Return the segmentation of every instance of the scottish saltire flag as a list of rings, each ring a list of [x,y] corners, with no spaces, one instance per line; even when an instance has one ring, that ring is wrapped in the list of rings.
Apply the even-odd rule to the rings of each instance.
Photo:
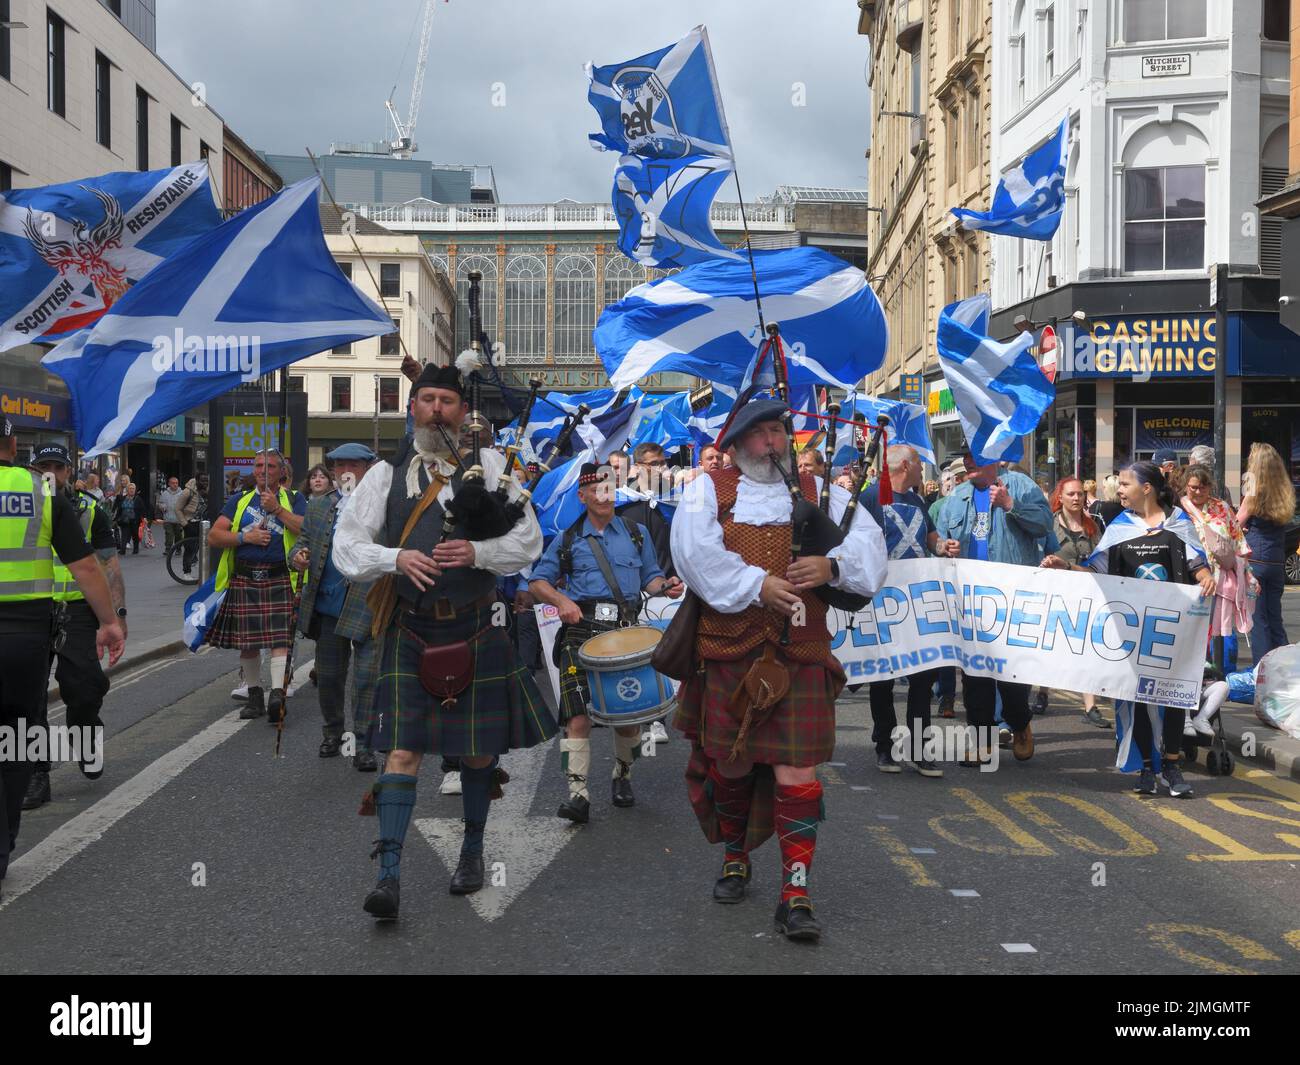
[[[319,178],[311,178],[289,187],[192,241],[137,283],[91,329],[65,340],[41,361],[65,380],[71,393],[75,429],[81,447],[92,458],[237,385],[305,357],[345,343],[392,332],[392,319],[342,275],[326,246],[318,214]]]
[[[1034,335],[1025,332],[1006,344],[987,337],[990,297],[983,294],[946,306],[939,315],[936,341],[941,366],[950,389],[973,457],[981,465],[1002,461],[1015,462],[1023,457],[1023,435],[1033,432],[1055,396],[1054,385],[1048,381],[1030,353]]]
[[[226,596],[226,587],[217,588],[220,571],[214,570],[207,580],[185,601],[182,638],[187,648],[193,652],[197,652],[206,640],[207,634]]]
[[[566,417],[576,411],[580,404],[585,404],[590,410],[587,420],[598,418],[611,410],[619,400],[620,393],[613,389],[601,389],[588,392],[571,394],[559,392],[550,392],[539,396],[533,407],[526,431],[523,453],[526,459],[534,458],[549,450],[549,444],[559,435]],[[517,417],[499,435],[499,442],[508,443],[519,430]],[[625,402],[642,397],[640,389],[633,388],[623,398]],[[575,436],[572,440],[580,440],[581,436]]]
[[[620,228],[618,247],[627,257],[652,268],[671,269],[715,258],[740,259],[740,255],[721,242],[712,229],[710,210],[716,193],[733,172],[731,160],[715,156],[693,155],[682,158],[646,159],[633,155],[624,155],[616,172],[612,200]]]
[[[840,417],[850,417],[874,426],[881,414],[888,416],[887,437],[889,445],[906,444],[914,448],[921,459],[934,465],[939,464],[929,430],[925,407],[905,401],[858,396],[850,396],[844,404]],[[837,451],[831,463],[836,466],[846,465],[856,459],[858,452],[854,440],[853,427],[841,425],[838,430]]]
[[[0,193],[0,352],[31,341],[54,343],[90,326],[152,269],[198,236],[216,227],[222,221],[214,201],[206,161],[150,172],[119,172],[62,184]]]
[[[1103,573],[1107,571],[1106,563],[1110,549],[1114,546],[1145,535],[1154,529],[1165,529],[1182,539],[1189,570],[1207,564],[1206,553],[1192,521],[1180,507],[1175,506],[1161,524],[1152,527],[1130,510],[1125,509],[1107,525],[1096,547],[1083,565]],[[1168,580],[1172,577],[1159,563],[1151,563],[1139,570],[1138,576],[1145,579]]]
[[[647,375],[667,371],[685,372],[734,388],[740,388],[762,342],[749,263],[714,260],[632,289],[621,301],[604,309],[592,337],[614,389],[631,385]],[[814,246],[788,249],[755,251],[754,258],[767,322],[779,322],[792,385],[817,382],[847,389],[882,364],[888,333],[882,308],[861,271]]]
[[[984,213],[956,207],[949,209],[967,229],[984,231],[992,234],[1038,240],[1051,240],[1059,227],[1064,203],[1064,190],[1068,145],[1068,120],[1063,120],[1054,136],[1019,162],[1001,177],[994,193],[990,210]]]
[[[578,496],[578,483],[581,467],[584,463],[597,461],[594,451],[589,450],[579,454],[544,475],[533,494],[532,503],[545,541],[549,543],[550,539],[567,528],[583,514],[585,509]]]
[[[622,450],[640,422],[642,398],[638,397],[617,407],[613,407],[597,415],[590,416],[577,428],[575,436],[587,445],[588,449],[596,456],[595,461],[605,461],[612,453]]]
[[[630,60],[601,67],[587,66],[590,83],[588,98],[600,117],[602,132],[589,135],[593,148],[608,150],[650,158],[678,158],[693,154],[707,154],[731,158],[731,145],[705,26],[698,26],[676,43]]]
[[[1133,739],[1133,723],[1137,713],[1147,713],[1151,726],[1151,736],[1162,737],[1164,708],[1153,704],[1137,704],[1132,701],[1118,700],[1114,701],[1116,740],[1116,767],[1124,772],[1140,772],[1143,767],[1142,754]],[[1152,769],[1158,773],[1161,768],[1161,743],[1152,742]]]

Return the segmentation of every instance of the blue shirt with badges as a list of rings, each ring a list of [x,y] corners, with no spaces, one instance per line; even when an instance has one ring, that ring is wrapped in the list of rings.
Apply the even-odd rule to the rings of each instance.
[[[595,532],[588,517],[584,517],[572,542],[572,571],[566,577],[565,594],[572,600],[612,601],[613,597],[586,536],[592,535],[598,539],[617,579],[624,599],[633,601],[650,581],[663,575],[645,526],[641,526],[641,548],[637,548],[622,518],[615,516],[602,532]],[[559,555],[566,535],[562,533],[554,538],[539,562],[533,567],[531,580],[544,580],[559,588],[561,579]]]
[[[239,529],[233,529],[234,516],[240,500],[246,492],[227,497],[221,513],[232,523],[232,531],[237,533],[256,525],[266,516],[266,528],[271,534],[271,540],[264,546],[258,546],[247,542],[236,549],[236,558],[241,562],[255,566],[272,565],[285,562],[285,553],[283,540],[284,526],[277,518],[263,514],[260,493],[255,494],[243,513]],[[288,495],[292,502],[292,512],[303,517],[306,513],[308,500],[300,493],[290,491]]]
[[[969,557],[988,562],[988,544],[991,526],[990,492],[988,488],[974,488],[972,494],[975,512],[975,518],[970,537]]]
[[[935,528],[923,499],[914,491],[894,492],[892,503],[882,506],[879,501],[878,485],[872,485],[861,494],[860,503],[882,529],[889,560],[929,557],[928,538]]]

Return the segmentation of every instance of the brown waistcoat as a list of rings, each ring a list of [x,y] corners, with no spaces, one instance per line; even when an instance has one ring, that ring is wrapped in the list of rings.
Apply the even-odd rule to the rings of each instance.
[[[750,606],[737,613],[722,613],[702,603],[697,635],[700,657],[712,660],[738,660],[767,642],[777,646],[787,658],[802,662],[822,662],[830,656],[830,638],[826,623],[827,604],[811,591],[801,594],[804,607],[804,625],[790,625],[790,645],[779,648],[785,619],[775,612],[759,605]],[[747,564],[759,567],[772,575],[784,576],[791,560],[792,526],[788,524],[758,526],[736,523],[732,518],[741,472],[733,467],[711,472],[718,504],[718,515],[727,549],[739,555]],[[811,475],[801,475],[800,482],[804,497],[813,503],[817,501],[815,482]]]

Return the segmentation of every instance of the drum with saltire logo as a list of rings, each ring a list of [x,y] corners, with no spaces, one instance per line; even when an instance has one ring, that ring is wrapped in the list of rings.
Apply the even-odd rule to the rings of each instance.
[[[592,637],[581,644],[577,657],[586,671],[591,698],[590,715],[608,726],[642,725],[658,720],[667,714],[675,698],[675,685],[669,678],[655,671],[650,663],[655,648],[662,638],[662,631],[650,626],[640,625],[611,630]]]

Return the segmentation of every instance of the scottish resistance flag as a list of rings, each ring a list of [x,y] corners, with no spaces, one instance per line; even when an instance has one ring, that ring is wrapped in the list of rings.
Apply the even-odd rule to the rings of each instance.
[[[630,258],[647,265],[667,270],[714,258],[738,258],[715,236],[708,216],[715,195],[732,171],[732,150],[705,28],[698,27],[676,44],[622,63],[588,68],[590,82],[588,98],[600,117],[602,131],[588,138],[596,149],[618,151],[621,157],[615,178],[612,201],[620,226],[619,248]]]
[[[0,194],[0,351],[34,341],[53,343],[88,327],[159,263],[220,223],[205,161],[157,171],[115,173],[42,188],[14,190]]]
[[[739,389],[762,341],[748,263],[714,260],[632,289],[620,302],[604,309],[592,336],[613,388],[626,387],[651,374],[673,370]],[[888,340],[884,314],[862,271],[815,247],[755,251],[754,258],[767,322],[779,322],[792,385],[817,382],[847,389],[882,364]]]
[[[289,187],[201,236],[145,276],[90,329],[66,340],[42,359],[47,368],[64,379],[71,393],[76,434],[88,457],[98,455],[170,418],[265,373],[334,346],[392,332],[391,318],[343,277],[326,246],[318,214],[319,178],[311,178]]]
[[[840,416],[852,418],[874,426],[881,414],[888,416],[887,437],[889,445],[904,444],[912,446],[922,460],[937,466],[937,458],[929,431],[925,407],[899,400],[859,397],[848,397]],[[847,465],[856,459],[858,454],[851,427],[840,425],[836,454],[831,461],[833,466]]]
[[[1064,184],[1068,144],[1067,120],[1063,120],[1054,136],[1004,174],[997,184],[990,211],[983,212],[954,208],[949,209],[967,229],[985,231],[993,234],[1037,240],[1050,240],[1059,228],[1064,202]]]
[[[652,268],[671,269],[714,258],[741,259],[740,255],[723,244],[713,231],[709,213],[716,193],[732,172],[732,163],[727,158],[697,155],[670,159],[643,159],[634,155],[624,155],[616,172],[612,199],[620,230],[618,246],[627,257]]]
[[[1032,333],[1024,333],[1004,344],[987,337],[990,297],[983,294],[948,305],[940,312],[936,339],[941,368],[948,383],[973,457],[981,465],[1003,461],[1014,462],[1023,458],[1023,435],[1033,432],[1055,396],[1055,390],[1029,352],[1034,340]]]

